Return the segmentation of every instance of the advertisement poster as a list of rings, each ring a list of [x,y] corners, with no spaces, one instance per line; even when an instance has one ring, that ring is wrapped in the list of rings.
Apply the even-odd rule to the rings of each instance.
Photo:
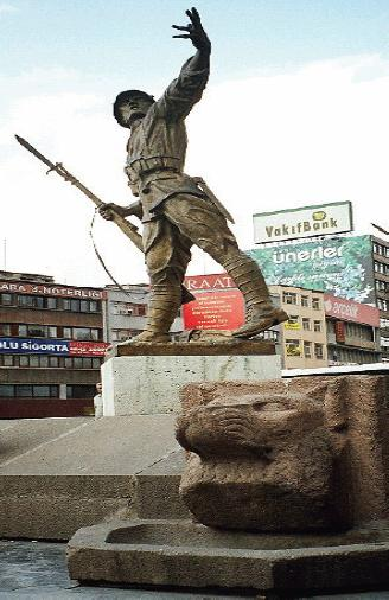
[[[371,243],[370,236],[356,236],[336,239],[328,239],[312,242],[284,244],[277,247],[264,247],[247,251],[252,258],[257,261],[261,268],[268,285],[296,286],[325,292],[329,294],[367,304],[375,304],[374,277],[371,254]]]
[[[301,355],[301,345],[294,344],[290,344],[286,343],[286,355],[290,357],[300,357]]]
[[[201,293],[197,296],[196,301],[191,302],[183,306],[184,324],[185,331],[194,329],[203,330],[213,329],[218,330],[233,330],[244,324],[244,303],[242,294],[238,291],[222,291],[211,293]]]

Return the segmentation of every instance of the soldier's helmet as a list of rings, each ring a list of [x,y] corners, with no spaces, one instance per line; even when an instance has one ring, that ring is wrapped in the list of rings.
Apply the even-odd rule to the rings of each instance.
[[[131,90],[126,90],[119,93],[116,98],[113,106],[113,110],[114,116],[119,125],[123,126],[123,121],[122,116],[120,111],[120,107],[133,97],[141,97],[145,99],[150,101],[150,103],[154,102],[154,97],[150,95],[144,91],[140,90],[133,89]]]

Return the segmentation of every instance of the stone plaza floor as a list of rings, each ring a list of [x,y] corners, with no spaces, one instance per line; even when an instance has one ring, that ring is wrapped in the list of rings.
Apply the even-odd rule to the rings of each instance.
[[[224,598],[228,600],[254,599],[256,595],[229,595],[225,593],[197,592],[130,588],[83,586],[69,579],[65,561],[66,543],[37,542],[31,541],[8,541],[2,540],[0,544],[0,600],[16,599],[25,600],[78,600],[120,600],[124,599],[135,600],[220,600]],[[369,592],[318,596],[309,596],[314,600],[389,600],[389,592]],[[307,596],[299,597],[299,600],[308,600]]]

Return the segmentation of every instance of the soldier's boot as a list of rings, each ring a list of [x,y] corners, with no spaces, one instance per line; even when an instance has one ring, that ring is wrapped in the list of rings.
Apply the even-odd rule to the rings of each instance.
[[[244,325],[231,334],[236,337],[247,338],[252,337],[289,319],[286,312],[274,306],[270,298],[268,288],[261,271],[259,267],[255,261],[240,251],[235,256],[223,261],[223,265],[242,293],[245,301],[246,311],[246,321]]]
[[[167,282],[153,285],[151,298],[147,312],[147,322],[145,330],[137,336],[132,339],[131,342],[142,343],[165,343],[170,342],[169,330],[175,318],[178,314],[181,296],[180,287]]]

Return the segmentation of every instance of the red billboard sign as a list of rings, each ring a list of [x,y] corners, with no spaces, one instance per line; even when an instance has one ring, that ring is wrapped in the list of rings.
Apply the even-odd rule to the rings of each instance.
[[[339,343],[345,343],[346,339],[345,332],[345,323],[342,321],[336,321],[335,329],[336,333],[336,342]]]
[[[105,343],[93,342],[82,342],[71,340],[69,343],[69,355],[74,356],[82,356],[95,357],[104,356],[109,345],[110,344]]]
[[[92,300],[107,299],[107,292],[103,290],[86,288],[80,288],[57,285],[58,284],[31,284],[19,282],[0,281],[0,292],[16,293],[20,294],[41,295],[48,296],[67,297],[88,300],[86,299]]]
[[[232,290],[231,291],[208,293],[204,292],[198,295],[196,299],[183,307],[184,323],[184,329],[189,330],[195,329],[202,330],[214,329],[217,330],[234,330],[241,326],[244,322],[244,303],[242,294],[238,291]]]
[[[325,294],[324,297],[325,314],[334,318],[369,325],[376,327],[380,327],[380,312],[378,308],[356,302],[352,300],[348,300],[334,296],[329,294]]]
[[[201,275],[187,276],[185,278],[185,285],[188,289],[192,291],[201,290],[232,289],[236,289],[236,285],[229,275],[226,273],[222,273],[220,274]]]

